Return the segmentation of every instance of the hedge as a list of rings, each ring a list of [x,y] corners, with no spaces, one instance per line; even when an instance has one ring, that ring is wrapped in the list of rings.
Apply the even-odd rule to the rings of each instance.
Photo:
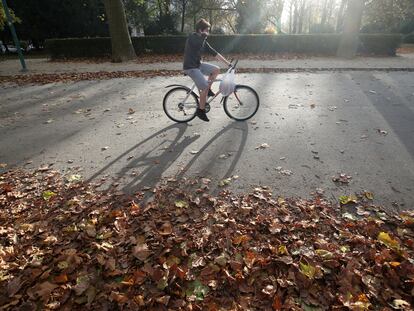
[[[217,50],[223,53],[272,53],[287,52],[331,55],[335,54],[340,41],[340,34],[307,34],[305,35],[211,35],[208,40]],[[67,39],[52,39],[46,40],[46,47],[52,59],[59,58],[94,57],[110,56],[111,52],[111,45],[110,38],[69,38]],[[169,54],[182,53],[185,45],[186,36],[146,36],[132,38],[133,46],[138,54],[146,53],[163,54]],[[381,55],[394,55],[402,40],[402,36],[398,34],[360,34],[359,52],[368,54]]]
[[[414,31],[413,33],[407,34],[404,38],[404,43],[413,43],[414,45]]]

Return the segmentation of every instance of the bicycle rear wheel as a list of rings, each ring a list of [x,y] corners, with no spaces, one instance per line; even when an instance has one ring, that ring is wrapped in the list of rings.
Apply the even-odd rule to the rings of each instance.
[[[255,115],[258,110],[260,104],[258,95],[254,89],[248,86],[244,85],[236,85],[234,92],[228,96],[224,100],[224,108],[225,112],[229,117],[238,121],[243,121],[247,120],[251,118]]]
[[[199,104],[198,98],[193,92],[189,93],[189,89],[182,87],[176,87],[167,92],[164,98],[163,103],[163,107],[164,111],[169,118],[174,121],[180,123],[185,123],[190,121],[194,119],[197,108]]]

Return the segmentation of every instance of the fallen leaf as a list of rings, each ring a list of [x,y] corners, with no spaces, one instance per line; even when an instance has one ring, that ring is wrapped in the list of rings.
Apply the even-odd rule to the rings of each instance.
[[[127,303],[129,299],[128,298],[128,297],[124,295],[114,291],[112,291],[109,297],[112,301],[115,301],[121,304]]]
[[[274,311],[278,311],[282,310],[282,306],[283,307],[281,299],[279,295],[275,295],[273,299],[272,307]]]
[[[345,205],[351,203],[358,203],[358,197],[357,199],[356,195],[352,195],[348,196],[341,196],[340,195],[339,200],[341,204],[341,205]]]
[[[34,299],[38,297],[40,297],[44,302],[48,300],[49,300],[51,294],[56,287],[58,287],[57,285],[46,281],[47,282],[39,283],[33,287],[28,290],[28,295]]]
[[[76,284],[73,288],[77,296],[79,296],[83,294],[88,288],[90,284],[90,280],[88,276],[89,275],[79,275],[76,280]]]
[[[148,245],[145,243],[141,244],[139,244],[134,247],[132,251],[133,255],[138,259],[142,261],[144,261],[151,255],[151,251],[148,249]]]
[[[258,146],[255,148],[256,150],[261,149],[265,149],[270,147],[269,144],[265,143],[262,143],[262,144]]]
[[[410,310],[411,306],[407,301],[400,299],[394,299],[393,304],[392,302],[392,306],[394,309],[403,310]]]
[[[313,279],[316,273],[316,268],[313,266],[309,264],[306,264],[302,262],[299,263],[299,268],[300,272],[306,276],[310,279]]]
[[[350,213],[347,212],[342,214],[342,218],[344,218],[354,221],[356,220],[356,217]]]
[[[43,192],[42,195],[43,199],[46,201],[47,201],[54,196],[56,196],[56,193],[52,191],[48,190],[47,190]]]
[[[400,248],[400,244],[387,233],[385,232],[380,232],[378,235],[377,239],[385,245],[390,248],[395,250],[399,250]]]
[[[339,176],[336,176],[332,177],[332,180],[335,182],[339,182],[345,184],[349,184],[350,180],[351,182],[352,176],[348,175],[344,173],[340,173]]]
[[[372,200],[374,199],[374,196],[372,192],[365,191],[364,194],[367,199]]]
[[[293,174],[292,171],[285,169],[287,170],[282,170],[279,172],[283,175],[287,176],[291,176]]]
[[[323,259],[332,259],[334,255],[329,251],[322,249],[316,249],[315,252],[317,255]]]
[[[70,182],[77,182],[82,180],[82,176],[79,174],[75,174],[71,175],[66,179]]]
[[[232,180],[231,178],[227,178],[225,179],[224,179],[219,182],[219,186],[222,187],[224,187],[230,184]]]
[[[22,279],[21,281],[22,276],[20,276],[13,278],[7,285],[7,291],[8,297],[12,297],[19,292],[20,289],[23,284]]]
[[[172,234],[173,230],[172,231],[172,226],[170,222],[167,222],[163,223],[158,232],[161,235],[168,235]]]
[[[65,273],[62,274],[58,276],[54,277],[54,282],[56,282],[58,284],[62,284],[67,282],[68,280],[67,274]]]
[[[179,200],[175,202],[175,206],[179,208],[188,208],[189,206],[189,205],[186,201],[180,200]]]
[[[209,291],[209,289],[208,287],[203,285],[199,280],[192,281],[194,282],[189,283],[187,290],[185,292],[186,296],[190,298],[190,299],[193,298],[196,300],[201,301],[205,298]]]

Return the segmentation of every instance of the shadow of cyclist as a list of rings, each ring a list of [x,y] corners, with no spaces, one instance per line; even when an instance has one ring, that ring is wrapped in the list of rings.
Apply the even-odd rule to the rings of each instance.
[[[112,184],[118,183],[122,178],[126,178],[129,174],[137,174],[123,186],[123,190],[129,192],[137,190],[144,186],[153,187],[161,177],[164,171],[168,169],[189,145],[195,141],[200,136],[195,136],[191,137],[187,136],[183,138],[188,126],[185,124],[173,124],[158,131],[130,148],[118,156],[90,177],[87,181],[96,180],[105,173],[113,171],[116,166],[122,161],[127,161],[127,165],[123,166],[115,175],[114,180]],[[141,172],[136,173],[136,169],[141,169]]]
[[[213,173],[219,180],[224,179],[232,176],[235,168],[239,161],[247,142],[248,132],[248,126],[246,122],[231,122],[211,138],[198,152],[176,176],[176,179],[179,180],[184,177],[189,170],[203,155],[213,143],[217,143],[221,138],[230,137],[233,144],[236,143],[236,149],[232,155],[230,164],[226,164],[227,168],[225,171],[222,167],[215,171],[214,168],[217,162],[217,158],[215,154],[213,158],[205,159],[201,162],[205,163],[200,169],[200,176],[204,177],[204,175]],[[222,151],[227,147],[229,141],[222,141],[222,145],[218,149]],[[211,190],[215,190],[213,187]]]
[[[147,187],[152,188],[160,182],[164,174],[178,159],[186,148],[199,138],[199,136],[184,136],[187,129],[187,124],[173,124],[153,134],[124,152],[90,177],[88,181],[96,179],[112,169],[122,161],[126,161],[132,157],[116,174],[112,184],[120,183],[124,192],[131,194],[141,190]],[[246,143],[248,132],[248,127],[246,123],[236,122],[231,122],[224,128],[214,135],[184,167],[180,169],[179,173],[175,175],[175,179],[179,181],[184,178],[189,169],[199,161],[201,164],[206,163],[201,169],[201,174],[206,173],[212,170],[215,162],[217,162],[216,158],[204,159],[201,162],[200,158],[209,148],[214,143],[219,142],[220,138],[230,138],[234,142],[239,141],[226,171],[220,169],[218,178],[226,178],[231,176],[241,156]],[[225,140],[222,144],[229,144]],[[175,131],[176,133],[170,134]]]

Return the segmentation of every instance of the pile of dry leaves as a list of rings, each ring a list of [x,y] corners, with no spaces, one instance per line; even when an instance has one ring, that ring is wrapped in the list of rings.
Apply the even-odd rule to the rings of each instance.
[[[152,198],[143,200],[143,193],[127,196],[115,191],[99,192],[95,186],[83,183],[77,175],[62,177],[57,172],[41,169],[34,172],[10,171],[0,175],[0,307],[7,310],[87,309],[106,310],[128,309],[173,310],[312,310],[331,309],[372,310],[411,309],[414,304],[414,212],[407,212],[396,215],[389,215],[362,197],[354,198],[359,208],[333,205],[320,196],[310,200],[276,198],[266,189],[256,189],[250,194],[235,196],[224,190],[217,198],[208,194],[209,179],[187,182],[195,191],[183,191],[183,184],[171,180],[154,190]]]

